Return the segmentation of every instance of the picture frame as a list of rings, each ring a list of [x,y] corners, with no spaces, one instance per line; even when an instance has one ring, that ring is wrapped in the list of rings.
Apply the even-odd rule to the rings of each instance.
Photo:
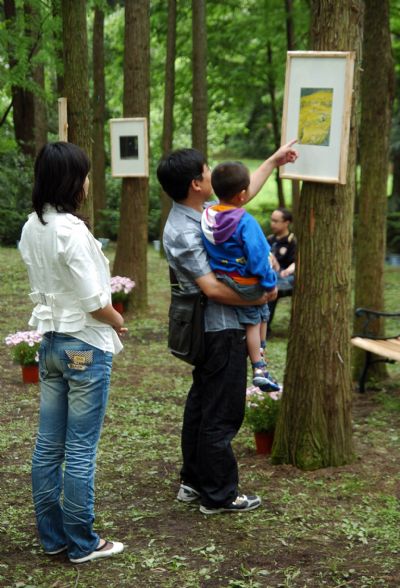
[[[300,154],[296,162],[280,166],[280,177],[283,178],[335,184],[345,184],[346,180],[352,99],[355,52],[317,52],[313,51],[301,52],[294,51],[287,54],[285,89],[282,122],[282,145],[297,137],[298,141],[294,146]]]
[[[111,172],[113,177],[149,177],[149,171],[148,142],[147,118],[139,118],[122,118],[110,119],[111,155]]]

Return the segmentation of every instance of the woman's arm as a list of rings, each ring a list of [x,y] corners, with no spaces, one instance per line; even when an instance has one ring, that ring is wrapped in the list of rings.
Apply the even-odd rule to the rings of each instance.
[[[124,319],[121,314],[116,311],[110,303],[108,305],[95,311],[90,312],[91,316],[95,319],[101,322],[109,325],[113,327],[117,332],[122,334],[128,330],[123,327],[124,323]]]

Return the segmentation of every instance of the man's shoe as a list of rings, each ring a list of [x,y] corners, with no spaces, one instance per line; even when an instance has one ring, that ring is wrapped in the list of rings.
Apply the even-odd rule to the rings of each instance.
[[[275,378],[274,378],[270,375],[268,371],[264,371],[263,375],[262,382],[255,384],[255,380],[260,378],[253,378],[253,385],[258,386],[262,392],[280,391],[281,387]]]
[[[177,500],[178,500],[185,503],[190,503],[195,501],[199,499],[200,497],[200,493],[192,487],[186,484],[181,483],[180,486],[177,496]]]
[[[253,510],[257,508],[261,505],[261,500],[259,496],[255,496],[239,495],[232,503],[226,506],[213,508],[214,507],[207,507],[203,505],[200,506],[200,512],[207,515],[216,514],[224,512],[229,512],[233,513],[244,512]]]
[[[100,558],[110,557],[110,556],[123,552],[124,546],[122,543],[115,541],[112,542],[106,541],[103,545],[92,552],[86,556],[79,558],[70,558],[71,563],[83,563],[94,560]]]

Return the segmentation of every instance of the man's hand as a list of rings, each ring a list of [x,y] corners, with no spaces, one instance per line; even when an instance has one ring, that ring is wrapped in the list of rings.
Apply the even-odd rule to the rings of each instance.
[[[277,272],[279,272],[280,268],[280,265],[275,256],[271,252],[270,254],[270,261],[272,269],[273,269]]]
[[[263,305],[267,303],[276,299],[278,295],[278,289],[275,287],[273,291],[266,292],[258,299],[252,302],[252,304],[257,305]]]
[[[297,138],[289,142],[278,149],[271,157],[271,158],[276,168],[287,163],[294,163],[299,155],[297,151],[291,147],[297,142]]]

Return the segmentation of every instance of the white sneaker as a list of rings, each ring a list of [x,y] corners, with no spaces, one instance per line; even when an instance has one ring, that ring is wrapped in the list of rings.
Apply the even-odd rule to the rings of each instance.
[[[190,503],[195,501],[199,499],[200,497],[200,493],[192,487],[188,485],[181,483],[180,486],[176,499],[180,501],[186,503]]]
[[[115,541],[111,542],[106,540],[103,545],[92,552],[86,556],[79,558],[70,558],[71,563],[82,563],[94,560],[100,558],[110,557],[115,554],[121,553],[124,549],[124,545],[122,543]]]

